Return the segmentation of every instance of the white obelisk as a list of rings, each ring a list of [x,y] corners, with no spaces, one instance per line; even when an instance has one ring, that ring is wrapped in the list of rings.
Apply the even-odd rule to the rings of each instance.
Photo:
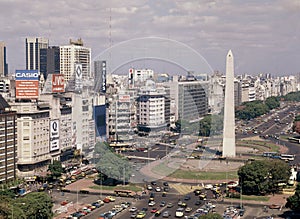
[[[234,99],[234,58],[231,50],[229,50],[229,51],[226,58],[226,73],[225,94],[224,112],[224,116],[223,143],[223,157],[235,157],[236,155],[235,133],[235,120]]]

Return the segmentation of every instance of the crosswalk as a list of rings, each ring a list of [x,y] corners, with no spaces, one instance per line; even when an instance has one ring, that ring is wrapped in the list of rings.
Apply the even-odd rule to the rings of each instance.
[[[200,185],[188,185],[180,183],[171,183],[169,186],[174,189],[179,193],[182,195],[184,195],[194,191],[196,189],[202,189],[204,188]]]

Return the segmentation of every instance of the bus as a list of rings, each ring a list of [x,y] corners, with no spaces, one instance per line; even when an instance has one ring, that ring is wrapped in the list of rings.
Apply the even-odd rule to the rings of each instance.
[[[295,155],[287,154],[281,154],[280,156],[281,160],[290,161],[294,161],[295,157]]]
[[[125,197],[133,197],[134,196],[134,192],[130,190],[114,190],[114,192],[116,196]]]
[[[276,152],[264,152],[263,155],[263,157],[267,157],[271,158],[277,155],[280,155]]]

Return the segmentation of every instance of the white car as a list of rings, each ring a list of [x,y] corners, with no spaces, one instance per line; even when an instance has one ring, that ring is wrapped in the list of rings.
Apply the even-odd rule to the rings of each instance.
[[[156,192],[160,192],[161,190],[161,188],[160,187],[156,187],[155,191],[156,189]]]
[[[129,209],[130,212],[134,212],[137,211],[137,208],[135,207],[133,207]]]
[[[154,201],[150,201],[148,204],[148,206],[154,206],[156,203]]]
[[[209,189],[208,190],[213,188],[213,185],[212,184],[208,184],[204,186],[205,189]]]

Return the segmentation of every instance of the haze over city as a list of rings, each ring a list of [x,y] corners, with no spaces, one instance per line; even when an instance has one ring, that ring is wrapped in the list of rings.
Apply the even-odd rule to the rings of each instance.
[[[143,37],[156,36],[181,42],[194,49],[203,56],[214,70],[225,71],[225,62],[224,57],[230,48],[235,56],[235,74],[247,74],[270,73],[274,75],[282,75],[295,74],[299,72],[300,28],[300,2],[296,0],[236,1],[231,0],[217,1],[198,0],[192,1],[152,1],[142,0],[126,1],[114,0],[109,2],[92,0],[86,1],[74,1],[68,0],[62,1],[54,0],[50,2],[42,1],[26,1],[22,0],[0,2],[1,13],[0,17],[1,31],[0,40],[6,42],[9,72],[13,73],[16,69],[25,69],[25,37],[48,37],[50,45],[67,45],[70,39],[82,38],[86,46],[92,48],[92,58],[111,46],[126,40]]]

